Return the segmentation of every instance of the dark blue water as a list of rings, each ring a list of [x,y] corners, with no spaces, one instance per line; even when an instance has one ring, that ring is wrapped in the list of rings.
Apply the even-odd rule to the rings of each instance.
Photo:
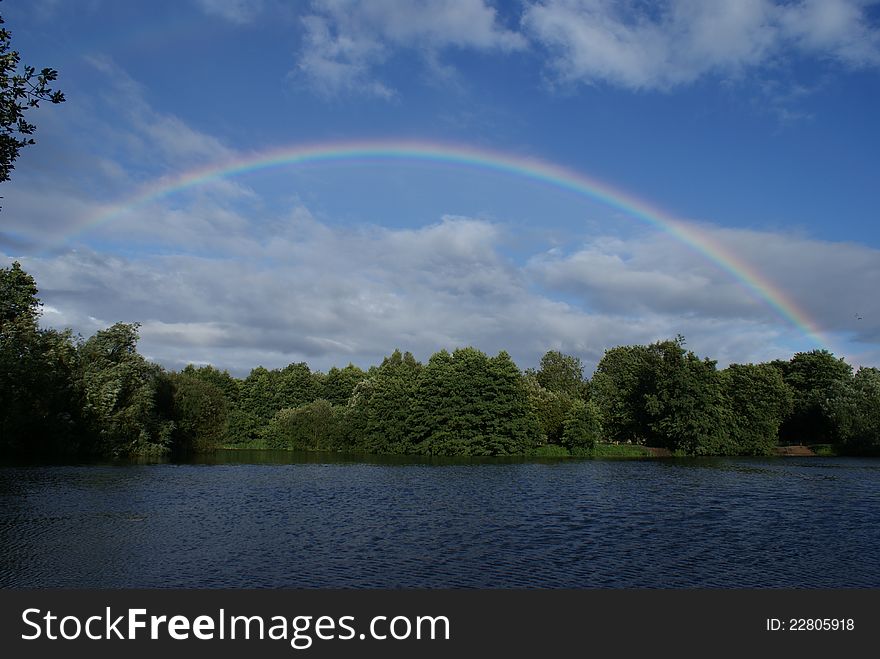
[[[334,462],[312,454],[305,463],[293,454],[226,452],[209,459],[213,464],[26,466],[0,468],[0,587],[517,587],[566,588],[605,587],[880,587],[880,460],[808,458],[525,462]]]

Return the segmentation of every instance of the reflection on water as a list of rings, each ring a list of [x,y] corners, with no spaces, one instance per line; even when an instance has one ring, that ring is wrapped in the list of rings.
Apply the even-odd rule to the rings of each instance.
[[[0,466],[0,587],[15,587],[880,587],[880,462],[868,459],[722,459],[594,460],[449,459],[253,451],[220,451],[180,463]]]

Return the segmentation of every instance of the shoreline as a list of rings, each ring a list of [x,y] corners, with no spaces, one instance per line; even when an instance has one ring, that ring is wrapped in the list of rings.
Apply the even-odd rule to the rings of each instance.
[[[383,456],[442,457],[452,458],[461,457],[497,457],[551,459],[594,459],[617,458],[643,459],[662,458],[727,457],[875,457],[870,455],[858,456],[847,456],[840,452],[832,445],[827,444],[815,445],[794,445],[774,447],[771,453],[764,455],[714,455],[698,456],[677,454],[664,447],[652,447],[634,444],[599,443],[590,455],[554,454],[510,455],[506,456],[475,456],[408,454],[384,453],[366,453],[365,455]],[[328,451],[321,449],[298,449],[283,447],[271,447],[263,445],[248,445],[226,444],[203,453],[208,454],[217,450],[244,451],[277,451],[316,453],[351,453],[346,451]]]

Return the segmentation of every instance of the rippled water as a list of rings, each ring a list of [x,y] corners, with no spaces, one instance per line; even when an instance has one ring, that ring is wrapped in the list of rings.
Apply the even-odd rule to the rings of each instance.
[[[266,453],[220,452],[205,464],[104,465],[0,467],[0,587],[473,587],[880,587],[880,460],[810,458],[524,462],[400,461],[347,462],[325,456]]]

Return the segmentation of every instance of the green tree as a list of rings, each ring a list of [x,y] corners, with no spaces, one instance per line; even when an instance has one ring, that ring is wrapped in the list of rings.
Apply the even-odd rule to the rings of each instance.
[[[11,172],[21,149],[35,143],[33,137],[36,127],[27,120],[26,112],[37,107],[43,100],[56,104],[65,101],[62,91],[53,90],[49,85],[57,79],[57,70],[45,68],[38,72],[33,66],[26,65],[22,67],[20,53],[12,49],[10,32],[4,27],[0,27],[0,182],[9,180]],[[0,16],[0,26],[5,23]]]
[[[826,408],[832,416],[835,427],[837,427],[844,450],[851,453],[875,455],[880,453],[880,369],[863,367],[856,372],[850,385],[839,395],[828,401]]]
[[[273,371],[271,375],[275,381],[275,389],[273,401],[274,411],[286,408],[294,408],[316,400],[319,392],[309,367],[305,362],[293,363],[278,371]]]
[[[214,384],[184,371],[170,376],[173,393],[174,448],[178,450],[201,452],[215,448],[223,443],[227,436],[228,406],[227,399],[222,390]]]
[[[591,382],[591,395],[601,411],[603,429],[608,439],[619,442],[645,443],[648,438],[648,429],[649,421],[645,408],[646,397],[653,389],[655,383],[651,366],[651,349],[647,346],[636,345],[617,347],[607,350],[597,366]]]
[[[736,452],[726,431],[728,422],[727,411],[715,362],[707,359],[701,360],[692,352],[684,350],[683,341],[680,336],[677,340],[658,342],[649,346],[651,391],[645,396],[645,410],[648,416],[648,444],[694,455],[722,455]]]
[[[531,453],[541,442],[541,431],[529,405],[528,394],[519,370],[506,352],[501,352],[492,359],[474,348],[462,348],[451,354],[445,351],[434,354],[422,371],[409,425],[418,442],[416,449],[420,452],[438,455],[514,455]]]
[[[603,429],[610,439],[617,441],[629,441],[691,454],[724,454],[732,451],[729,438],[725,433],[726,407],[715,361],[700,359],[693,353],[684,349],[684,339],[680,337],[674,340],[662,341],[646,346],[626,346],[608,350],[598,366],[592,382],[592,396],[601,411]]]
[[[559,444],[563,433],[565,419],[574,401],[571,397],[564,393],[555,392],[545,388],[538,381],[535,372],[527,372],[523,378],[523,383],[526,390],[532,414],[539,423],[545,443],[554,444]]]
[[[778,442],[779,427],[791,412],[793,403],[792,391],[785,383],[779,370],[770,364],[733,364],[720,372],[723,391],[728,405],[729,415],[726,427],[737,454],[754,455],[769,454]]]
[[[523,383],[525,387],[532,413],[540,426],[543,443],[550,444],[558,444],[562,433],[562,425],[565,421],[565,416],[571,406],[571,399],[563,394],[557,394],[541,386],[533,372],[526,372],[523,378]]]
[[[842,441],[845,429],[839,423],[840,414],[833,409],[835,402],[845,400],[847,391],[852,383],[852,367],[826,350],[796,353],[788,363],[778,361],[773,363],[782,373],[785,381],[793,390],[793,407],[791,415],[784,422],[780,430],[780,440],[786,444],[835,443]]]
[[[413,453],[413,435],[409,421],[412,406],[418,391],[420,373],[423,367],[409,352],[403,353],[396,349],[390,356],[385,358],[379,367],[372,369],[368,377],[356,385],[347,407],[346,417],[347,443],[353,449],[379,453]]]
[[[9,268],[0,269],[0,337],[15,331],[18,326],[36,330],[41,304],[38,297],[38,290],[35,280],[22,269],[19,262],[15,260]]]
[[[598,406],[592,401],[585,402],[581,400],[574,401],[564,419],[563,430],[560,440],[561,445],[568,449],[572,455],[588,455],[595,445],[601,438],[602,430]]]
[[[229,432],[233,442],[246,442],[264,438],[275,415],[282,409],[293,409],[316,399],[318,392],[317,383],[306,363],[293,363],[282,369],[269,370],[261,366],[254,368],[240,384],[237,401],[230,413]]]
[[[0,269],[0,449],[10,452],[47,453],[69,453],[77,450],[77,440],[80,429],[80,404],[75,375],[78,361],[76,347],[70,332],[40,329],[38,325],[40,310],[37,287],[33,278],[23,270],[17,261],[11,267]]]
[[[107,329],[99,331],[82,345],[79,351],[80,379],[84,401],[84,413],[96,452],[106,455],[162,454],[172,449],[174,425],[170,418],[170,388],[161,368],[148,362],[137,352],[138,324],[118,323]]]
[[[539,369],[534,375],[541,386],[548,390],[558,394],[563,394],[572,399],[579,398],[585,398],[585,382],[583,376],[584,367],[580,359],[554,350],[546,352],[541,360]]]
[[[257,418],[243,408],[240,403],[242,381],[233,377],[225,370],[220,370],[213,366],[208,365],[197,367],[191,364],[184,368],[181,374],[200,380],[214,387],[222,393],[226,410],[225,435],[221,443],[236,444],[256,438],[261,424]]]
[[[576,400],[586,400],[588,396],[588,386],[583,377],[583,366],[579,358],[566,355],[558,351],[549,351],[542,357],[539,370],[526,370],[524,380],[532,412],[539,423],[546,443],[560,444],[563,432],[565,419]]]
[[[247,410],[261,420],[270,420],[280,408],[275,405],[277,378],[269,370],[262,366],[258,366],[253,369],[241,383],[240,388],[240,403]]]
[[[320,399],[292,409],[283,409],[276,414],[268,432],[268,444],[274,447],[298,450],[333,450],[341,447],[340,435],[342,431],[343,409],[332,405],[328,400]]]
[[[198,379],[212,385],[221,391],[228,404],[232,404],[238,401],[239,396],[240,382],[229,374],[227,370],[222,371],[211,365],[206,365],[197,367],[189,363],[181,372],[181,374]]]
[[[358,367],[350,364],[341,369],[334,367],[329,370],[322,382],[320,390],[321,397],[334,405],[346,405],[354,392],[356,386],[366,378],[367,374]]]
[[[246,378],[240,382],[238,400],[231,411],[229,421],[229,431],[232,441],[244,443],[260,439],[277,412],[285,406],[278,400],[278,371],[271,371],[261,366],[252,369]]]

